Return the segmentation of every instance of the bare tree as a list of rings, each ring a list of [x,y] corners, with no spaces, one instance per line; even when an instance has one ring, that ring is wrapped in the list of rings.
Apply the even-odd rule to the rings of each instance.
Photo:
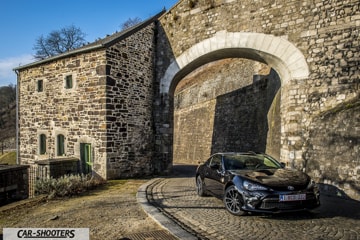
[[[4,144],[7,139],[11,138],[15,138],[16,134],[16,86],[15,86],[11,84],[8,86],[0,87],[0,153],[3,154],[4,152]]]
[[[0,87],[0,111],[3,110],[10,108],[10,105],[14,104],[16,99],[16,86],[12,85],[14,84],[10,84],[7,86]]]
[[[60,54],[77,48],[82,46],[85,42],[85,38],[86,34],[82,32],[80,28],[78,28],[73,25],[66,27],[59,30],[55,30],[51,32],[45,37],[43,35],[37,38],[33,48],[36,52],[34,57],[38,60],[42,60],[46,58]]]
[[[138,17],[134,17],[136,18],[129,18],[128,20],[121,24],[121,30],[125,30],[133,26],[134,26],[139,23],[143,21]]]

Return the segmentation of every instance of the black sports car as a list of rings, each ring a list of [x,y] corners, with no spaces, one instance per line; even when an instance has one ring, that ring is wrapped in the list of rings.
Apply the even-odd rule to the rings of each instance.
[[[289,211],[296,211],[309,210],[317,207],[320,205],[318,188],[315,182],[306,174],[300,171],[291,169],[286,169],[284,164],[277,161],[268,154],[252,153],[218,153],[211,156],[205,163],[198,166],[196,173],[196,188],[199,196],[210,194],[223,200],[226,208],[229,212],[235,215],[244,215],[248,212],[266,212],[271,213]]]

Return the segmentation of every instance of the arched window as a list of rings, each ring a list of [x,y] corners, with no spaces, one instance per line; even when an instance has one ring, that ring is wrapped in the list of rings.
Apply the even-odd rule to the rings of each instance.
[[[64,135],[60,134],[58,135],[57,136],[57,156],[61,156],[65,155],[65,146],[64,142],[65,138]]]
[[[46,136],[45,134],[41,134],[39,138],[39,154],[42,155],[46,154]]]

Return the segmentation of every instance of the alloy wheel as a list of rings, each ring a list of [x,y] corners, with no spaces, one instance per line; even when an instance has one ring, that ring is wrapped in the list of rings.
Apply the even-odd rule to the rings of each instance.
[[[203,180],[201,179],[200,174],[196,179],[196,190],[198,195],[201,196],[205,196],[205,192]]]
[[[240,208],[243,206],[242,196],[241,195],[234,186],[231,186],[226,189],[224,197],[224,203],[227,210],[231,213],[235,215],[244,215],[247,213]]]

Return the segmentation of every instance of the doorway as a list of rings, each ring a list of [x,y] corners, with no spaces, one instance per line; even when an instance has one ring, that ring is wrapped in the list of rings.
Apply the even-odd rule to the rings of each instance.
[[[92,172],[92,151],[91,144],[87,143],[81,143],[80,146],[80,172],[84,174],[88,174]]]

